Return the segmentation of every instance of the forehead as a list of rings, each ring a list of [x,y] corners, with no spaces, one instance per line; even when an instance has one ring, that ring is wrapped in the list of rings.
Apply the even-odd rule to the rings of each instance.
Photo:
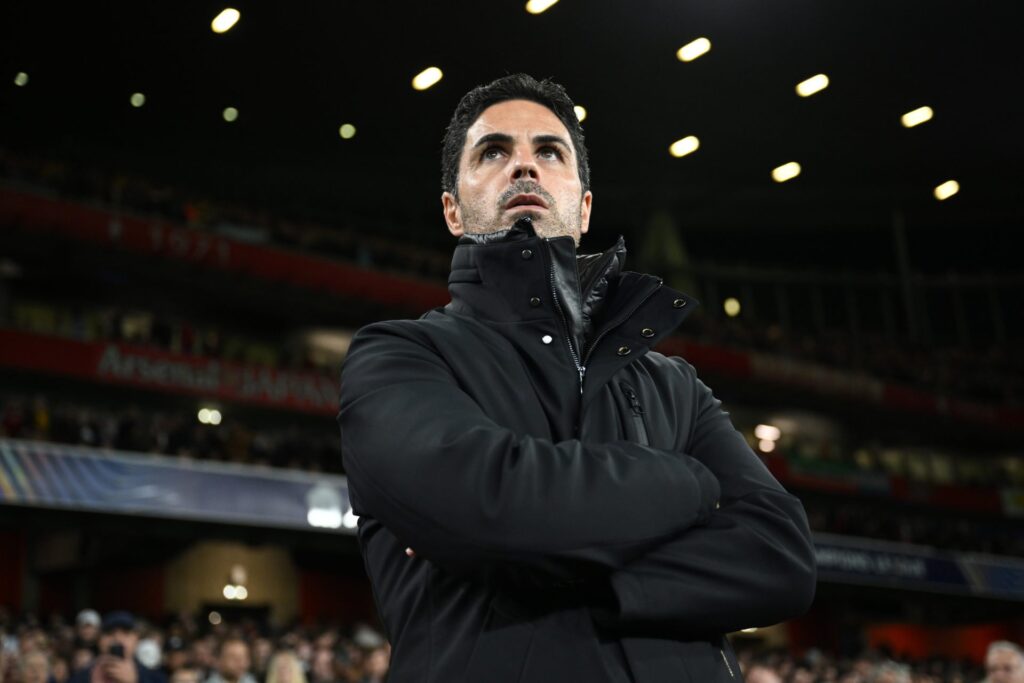
[[[493,133],[502,133],[510,135],[517,139],[521,138],[529,139],[537,135],[557,135],[568,141],[570,136],[566,127],[554,113],[544,105],[528,100],[509,100],[492,105],[484,110],[467,131],[465,148],[472,148],[481,137]]]

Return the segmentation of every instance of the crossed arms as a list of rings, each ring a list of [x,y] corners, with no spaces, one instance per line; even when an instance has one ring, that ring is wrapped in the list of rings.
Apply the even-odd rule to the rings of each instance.
[[[558,442],[518,435],[496,423],[459,387],[444,362],[399,324],[383,323],[364,328],[354,340],[345,363],[340,418],[345,465],[363,508],[355,513],[372,515],[425,559],[452,571],[478,571],[489,567],[515,566],[555,582],[598,576],[609,598],[602,619],[624,628],[671,622],[677,629],[719,633],[776,622],[804,611],[813,596],[815,573],[813,551],[802,506],[774,480],[734,428],[709,389],[693,376],[692,367],[678,360],[680,371],[692,376],[689,395],[680,404],[693,407],[695,426],[688,453],[665,451],[626,441],[594,444],[571,440]]]

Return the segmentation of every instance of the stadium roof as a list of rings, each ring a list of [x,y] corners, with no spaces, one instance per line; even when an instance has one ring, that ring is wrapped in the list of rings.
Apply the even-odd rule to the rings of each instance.
[[[966,268],[1014,267],[1009,230],[1024,224],[1024,139],[1018,129],[1024,118],[1018,29],[1023,15],[1019,2],[957,3],[916,0],[794,0],[778,3],[748,0],[592,2],[563,0],[539,15],[526,13],[522,0],[421,2],[126,2],[57,4],[10,0],[1,7],[0,145],[189,184],[216,197],[309,207],[424,244],[446,244],[438,197],[440,136],[457,101],[472,86],[518,70],[560,81],[587,112],[585,123],[596,195],[593,230],[602,244],[617,233],[642,228],[656,211],[667,210],[707,258],[781,259],[775,243],[810,263],[828,263],[823,250],[851,250],[856,261],[872,267],[892,260],[886,231],[896,210],[923,238],[912,240],[912,252],[931,265],[964,263]],[[228,4],[241,12],[240,22],[222,35],[211,31],[211,20]],[[711,51],[685,64],[675,56],[680,47],[702,36],[710,41]],[[795,94],[796,83],[820,73],[828,76],[829,87],[805,99]],[[431,65],[443,70],[442,80],[423,92],[411,88],[412,77]],[[935,118],[912,129],[901,126],[900,116],[924,105],[933,108]],[[700,138],[699,150],[681,158],[670,157],[669,144],[690,134]],[[783,184],[771,180],[772,168],[797,160],[802,174]],[[932,194],[937,185],[958,180],[960,193],[941,203]],[[344,122],[356,126],[350,140],[338,135]],[[225,108],[235,107],[238,120],[225,122]],[[135,92],[146,96],[140,108],[129,101]]]

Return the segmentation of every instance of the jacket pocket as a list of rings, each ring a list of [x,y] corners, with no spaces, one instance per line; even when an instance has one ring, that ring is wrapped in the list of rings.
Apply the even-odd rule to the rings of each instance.
[[[630,385],[624,382],[620,382],[619,387],[628,404],[628,414],[627,421],[632,423],[633,440],[642,445],[647,446],[651,445],[645,419],[645,414],[637,393]]]

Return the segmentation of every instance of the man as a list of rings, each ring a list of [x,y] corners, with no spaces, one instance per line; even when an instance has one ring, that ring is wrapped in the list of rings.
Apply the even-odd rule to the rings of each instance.
[[[95,651],[97,647],[97,643],[100,633],[101,620],[99,613],[92,609],[83,609],[78,614],[76,618],[76,648],[88,648]]]
[[[88,668],[79,669],[72,676],[69,683],[166,683],[166,678],[161,672],[150,669],[140,664],[135,655],[138,642],[134,618],[130,613],[123,611],[110,612],[102,621],[102,631],[98,642],[99,654]]]
[[[804,612],[814,595],[815,564],[803,507],[773,479],[687,362],[650,351],[693,309],[694,301],[651,276],[623,271],[623,240],[599,255],[576,255],[577,243],[588,228],[593,200],[581,127],[562,86],[515,74],[469,92],[460,102],[444,137],[442,210],[450,232],[459,238],[449,279],[451,303],[414,321],[389,321],[364,327],[353,339],[343,371],[339,419],[345,465],[364,558],[393,648],[389,681],[587,682],[735,681],[743,676],[723,633],[773,623]]]
[[[256,683],[255,679],[249,671],[250,665],[250,654],[248,644],[243,640],[236,638],[229,638],[221,644],[218,652],[216,670],[206,679],[206,683]]]
[[[1017,645],[1008,641],[994,641],[988,647],[985,662],[987,676],[986,683],[1024,683],[1024,651]]]

